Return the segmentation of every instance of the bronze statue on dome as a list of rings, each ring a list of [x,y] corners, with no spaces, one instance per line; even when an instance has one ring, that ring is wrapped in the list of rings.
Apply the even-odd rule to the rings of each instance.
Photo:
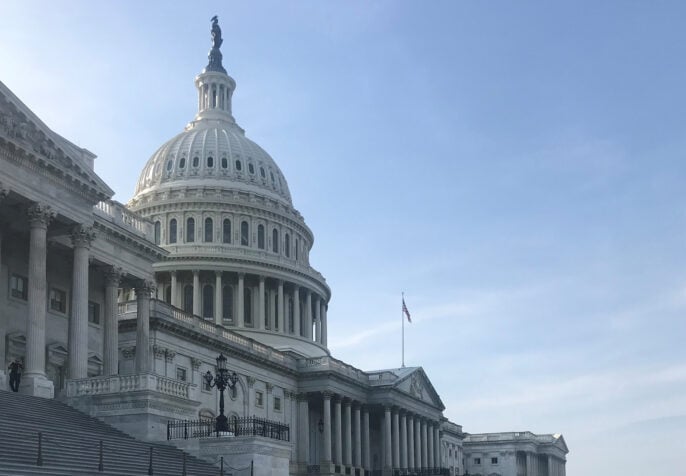
[[[213,48],[219,49],[221,47],[223,40],[221,36],[221,29],[218,24],[218,16],[216,15],[211,18],[212,25],[211,30],[212,39],[213,43]]]

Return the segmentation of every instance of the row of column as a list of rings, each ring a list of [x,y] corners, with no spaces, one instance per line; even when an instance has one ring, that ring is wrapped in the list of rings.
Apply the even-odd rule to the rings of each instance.
[[[543,465],[537,453],[533,452],[526,452],[526,476],[566,476],[566,466],[564,461],[549,455],[544,456]]]
[[[323,444],[322,462],[371,469],[370,411],[369,407],[358,402],[336,396],[331,392],[323,392],[322,422]],[[440,423],[394,407],[386,406],[381,423],[383,462],[385,468],[397,468],[416,469],[440,467]],[[299,462],[309,462],[309,422],[307,417],[309,401],[305,394],[299,397],[300,406],[299,449]]]
[[[56,213],[45,204],[33,204],[28,211],[30,234],[29,245],[28,304],[24,382],[23,386],[26,393],[48,397],[52,397],[52,388],[47,379],[45,371],[47,296],[47,230]],[[73,379],[86,378],[88,369],[88,314],[90,246],[95,236],[91,227],[78,225],[70,232],[73,248],[72,295],[68,334],[68,378]],[[121,276],[121,270],[113,268],[105,272],[104,340],[103,347],[104,375],[112,375],[118,373],[118,318],[117,291]],[[139,301],[138,330],[137,340],[141,341],[136,354],[136,369],[146,369],[149,351],[148,336],[149,304],[152,288],[147,284],[136,290]]]
[[[265,297],[267,292],[265,282],[266,276],[258,276],[257,297],[257,307],[253,322],[253,328],[265,330],[266,315],[270,316],[270,329],[275,330],[277,319],[280,324],[279,331],[284,334],[300,336],[327,346],[327,308],[326,301],[308,289],[302,288],[304,295],[304,303],[302,329],[300,316],[301,292],[301,287],[294,285],[290,296],[293,301],[293,328],[292,333],[286,317],[284,280],[277,280],[275,297],[277,301],[276,316],[265,308]],[[245,297],[245,273],[237,273],[236,291],[235,295],[236,309],[234,325],[238,327],[246,327]],[[214,291],[214,318],[217,325],[223,325],[223,294],[224,276],[222,271],[214,271],[215,276]],[[200,270],[193,270],[193,307],[192,311],[194,315],[201,316],[202,294],[202,285],[200,281]],[[180,285],[177,271],[170,271],[170,285],[171,305],[181,308],[181,300]]]

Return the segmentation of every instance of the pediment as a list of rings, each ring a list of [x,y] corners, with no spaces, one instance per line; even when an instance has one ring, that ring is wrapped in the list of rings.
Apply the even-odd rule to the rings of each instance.
[[[52,130],[45,124],[0,81],[0,140],[7,142],[26,152],[28,157],[33,159],[65,182],[65,185],[72,189],[77,183],[79,189],[97,197],[98,201],[111,197],[114,193],[100,177],[93,171],[93,161],[96,156],[91,152],[72,143]]]
[[[394,385],[396,389],[424,402],[433,406],[444,409],[445,407],[426,374],[421,367],[417,367],[406,374]]]

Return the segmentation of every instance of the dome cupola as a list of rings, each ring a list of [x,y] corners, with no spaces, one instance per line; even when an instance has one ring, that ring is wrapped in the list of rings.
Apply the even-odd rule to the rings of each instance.
[[[273,347],[307,357],[327,355],[326,309],[330,298],[330,291],[322,275],[309,265],[309,253],[315,239],[302,216],[293,206],[287,182],[279,167],[266,151],[247,137],[232,114],[232,97],[237,83],[224,70],[220,48],[223,42],[217,16],[212,19],[212,44],[207,65],[195,79],[198,96],[198,112],[185,130],[162,145],[146,163],[139,178],[134,195],[127,206],[154,222],[155,242],[169,252],[168,260],[155,264],[159,298],[184,311],[240,333]]]

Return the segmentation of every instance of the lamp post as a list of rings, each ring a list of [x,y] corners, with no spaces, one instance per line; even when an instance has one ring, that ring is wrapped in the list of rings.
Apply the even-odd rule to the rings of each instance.
[[[224,391],[226,388],[233,389],[238,381],[238,377],[234,370],[230,375],[226,365],[227,359],[222,353],[216,358],[217,366],[217,370],[214,377],[209,369],[204,376],[205,381],[209,387],[216,387],[220,393],[220,414],[217,416],[215,430],[217,433],[222,432],[228,432],[229,430],[227,417],[224,414]]]

